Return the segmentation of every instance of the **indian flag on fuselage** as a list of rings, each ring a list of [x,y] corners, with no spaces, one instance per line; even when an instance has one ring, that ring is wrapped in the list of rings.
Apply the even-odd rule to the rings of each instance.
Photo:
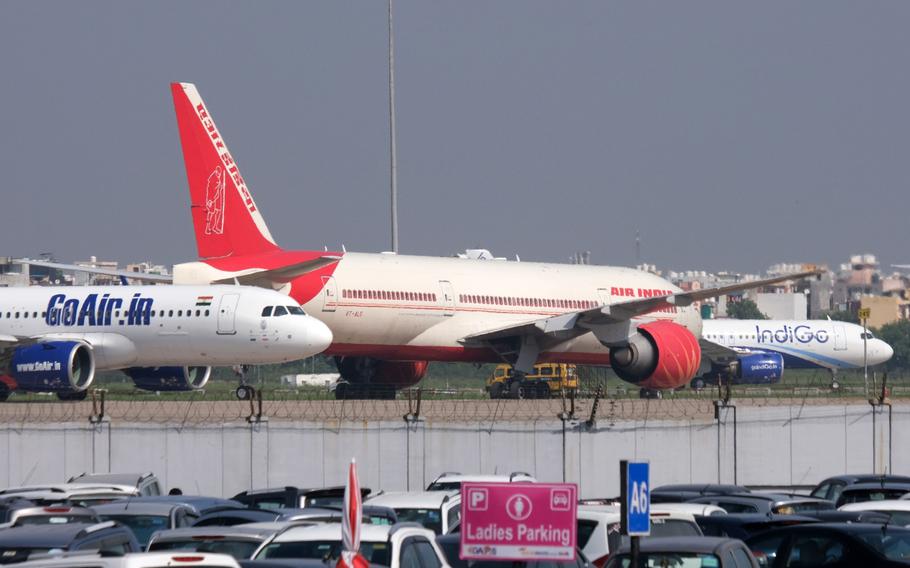
[[[213,296],[197,296],[196,307],[207,307],[212,305]]]

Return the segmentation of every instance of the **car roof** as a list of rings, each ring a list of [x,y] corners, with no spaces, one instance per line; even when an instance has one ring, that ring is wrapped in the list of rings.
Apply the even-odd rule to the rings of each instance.
[[[872,482],[856,483],[848,486],[843,489],[843,492],[853,492],[867,490],[876,490],[889,489],[904,490],[910,493],[910,483],[906,482],[888,481],[884,481],[882,482]]]
[[[714,514],[726,515],[728,513],[723,508],[712,504],[684,502],[685,503],[656,503],[651,505],[650,509],[652,513],[657,512],[671,512],[686,513],[694,515],[708,516]]]
[[[84,473],[69,479],[67,483],[99,483],[120,485],[136,487],[144,480],[155,476],[149,472],[147,473]]]
[[[732,514],[703,516],[699,518],[698,523],[735,525],[758,524],[766,523],[770,524],[779,523],[791,523],[795,524],[804,523],[817,523],[819,519],[806,515],[792,515],[757,513],[730,513]]]
[[[104,523],[76,523],[31,525],[7,528],[0,531],[0,546],[13,547],[64,547],[72,543],[81,533],[88,534],[110,529],[127,530],[113,523],[108,522]]]
[[[705,537],[668,537],[644,539],[640,541],[640,551],[645,552],[681,552],[704,553],[712,553],[722,546],[738,543],[738,539],[722,537]],[[618,553],[628,553],[630,549],[630,543],[624,543],[619,549]]]
[[[851,484],[856,483],[879,482],[883,480],[885,481],[906,482],[910,483],[910,476],[895,475],[887,474],[847,474],[829,477],[820,482],[818,486],[834,481],[843,481]]]
[[[777,528],[756,535],[750,539],[772,534],[776,534],[786,531],[805,531],[822,530],[833,531],[843,533],[861,533],[874,532],[891,531],[910,534],[910,528],[907,528],[895,525],[886,525],[869,523],[819,522],[821,523],[815,523],[801,524]]]
[[[317,524],[315,525],[306,525],[287,529],[281,534],[276,536],[273,542],[310,541],[319,540],[341,540],[341,524]],[[369,542],[380,542],[388,540],[394,525],[361,525],[361,540]]]
[[[395,492],[380,493],[367,499],[364,504],[386,506],[394,509],[401,508],[436,508],[440,507],[445,503],[457,498],[461,495],[458,491],[454,490],[450,491]]]
[[[744,493],[750,493],[749,489],[743,486],[724,484],[673,484],[656,487],[652,491],[652,493],[671,492],[689,492],[705,494],[721,494]]]
[[[529,480],[534,480],[535,478],[529,474],[524,472],[514,472],[510,474],[465,474],[454,472],[446,472],[437,477],[431,484],[439,482],[509,482],[516,480],[525,482]]]
[[[101,515],[122,515],[126,516],[133,515],[170,515],[176,508],[189,508],[179,503],[147,502],[139,502],[128,500],[118,500],[118,501],[92,506],[92,509]]]
[[[244,538],[255,540],[268,538],[283,528],[287,525],[275,526],[271,523],[251,523],[229,526],[188,527],[158,531],[155,535],[155,541],[174,540],[190,537],[213,536]]]
[[[910,511],[910,500],[906,500],[902,499],[898,500],[887,500],[869,501],[857,503],[845,504],[838,509],[841,511],[876,511],[880,510],[895,511]]]
[[[238,501],[227,499],[204,496],[178,495],[160,495],[156,496],[147,496],[131,497],[127,499],[123,499],[124,502],[128,501],[132,503],[157,503],[180,504],[190,507],[201,513],[206,513],[226,509],[247,509],[246,505]]]

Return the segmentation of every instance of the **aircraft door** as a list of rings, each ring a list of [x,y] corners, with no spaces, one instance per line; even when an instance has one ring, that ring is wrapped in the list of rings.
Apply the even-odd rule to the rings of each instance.
[[[450,316],[454,315],[455,301],[453,285],[448,281],[439,281],[441,296],[439,300],[444,309],[444,316]]]
[[[237,305],[239,300],[239,294],[226,294],[221,297],[218,316],[218,329],[217,333],[220,335],[231,335],[236,334],[235,322]]]
[[[333,276],[323,276],[322,279],[323,287],[322,291],[323,303],[322,312],[335,312],[337,308],[338,296],[337,283]]]
[[[834,326],[834,350],[846,350],[847,346],[846,335],[844,326],[836,324]]]
[[[602,305],[608,305],[612,304],[612,297],[609,289],[605,288],[598,288],[597,292],[600,301]]]

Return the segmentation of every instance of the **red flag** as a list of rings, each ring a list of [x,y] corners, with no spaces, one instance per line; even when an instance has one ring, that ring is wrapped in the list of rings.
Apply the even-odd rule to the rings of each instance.
[[[370,563],[359,553],[362,516],[362,499],[356,472],[356,461],[352,459],[349,469],[344,498],[342,525],[342,551],[335,568],[368,568]]]

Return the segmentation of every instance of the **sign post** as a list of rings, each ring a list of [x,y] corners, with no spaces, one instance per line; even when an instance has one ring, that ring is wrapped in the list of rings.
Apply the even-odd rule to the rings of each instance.
[[[640,568],[640,537],[650,535],[650,475],[648,462],[631,462],[623,459],[620,463],[621,495],[621,520],[620,533],[631,537],[630,549],[631,555],[630,568]]]
[[[459,555],[461,559],[528,561],[532,560],[567,561],[574,560],[576,555],[576,527],[577,487],[573,484],[519,483],[475,483],[463,482],[462,487],[461,547]]]

